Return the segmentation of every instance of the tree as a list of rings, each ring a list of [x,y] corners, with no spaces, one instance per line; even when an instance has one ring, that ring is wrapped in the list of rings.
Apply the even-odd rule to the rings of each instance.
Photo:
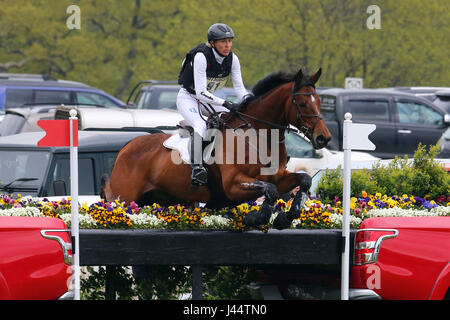
[[[447,86],[450,82],[448,34],[450,30],[450,12],[447,8],[447,0],[425,2],[418,0],[383,0],[377,2],[381,12],[381,29],[368,30],[366,23],[368,16],[367,7],[372,4],[370,0],[282,0],[278,1],[260,0],[213,2],[205,0],[135,0],[131,1],[107,0],[91,0],[71,1],[81,9],[81,30],[69,30],[66,25],[68,3],[57,1],[0,0],[0,72],[41,73],[49,77],[81,81],[125,99],[134,84],[144,79],[176,80],[186,51],[205,40],[208,27],[215,22],[225,22],[232,27],[236,35],[232,49],[240,58],[245,85],[249,88],[269,73],[279,70],[295,72],[301,67],[313,72],[322,66],[321,86],[343,86],[345,77],[363,77],[365,87],[378,87],[408,85],[424,85]]]

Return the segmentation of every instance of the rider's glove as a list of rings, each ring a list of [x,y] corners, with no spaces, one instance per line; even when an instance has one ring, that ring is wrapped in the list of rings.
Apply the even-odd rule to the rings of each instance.
[[[223,106],[231,111],[236,112],[234,111],[239,111],[240,107],[240,104],[235,103],[230,101],[225,100],[225,103],[224,101]]]

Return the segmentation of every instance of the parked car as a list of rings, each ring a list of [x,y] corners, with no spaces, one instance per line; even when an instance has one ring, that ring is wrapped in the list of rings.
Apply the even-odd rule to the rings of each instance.
[[[176,104],[177,95],[180,88],[176,81],[145,80],[138,83],[132,90],[127,100],[127,105],[139,109],[177,109]],[[136,92],[136,96],[134,96]]]
[[[435,92],[435,98],[432,102],[437,106],[439,107],[447,113],[450,114],[450,89],[443,91],[445,90]]]
[[[294,133],[285,134],[287,151],[290,158],[287,166],[287,170],[294,172],[302,170],[313,176],[322,169],[332,164],[343,164],[343,152],[339,151],[331,150],[324,148],[318,150],[314,149],[308,139],[303,136],[305,135]],[[352,151],[352,161],[375,161],[381,159],[365,152]]]
[[[61,196],[70,195],[70,162],[69,147],[38,147],[37,142],[44,136],[43,132],[30,132],[0,138],[0,192],[2,191],[16,195],[17,193],[39,197]],[[101,178],[104,173],[111,173],[118,152],[128,141],[137,136],[150,133],[141,132],[79,131],[78,161],[79,175],[79,195],[99,195]]]
[[[145,109],[112,109],[65,107],[58,107],[55,112],[55,119],[68,119],[70,116],[69,111],[74,108],[77,112],[79,130],[91,129],[122,128],[126,127],[157,128],[168,130],[176,130],[177,125],[183,118],[177,110],[163,109],[165,110]]]
[[[138,83],[132,90],[127,101],[127,105],[139,109],[172,109],[177,110],[176,101],[178,93],[181,87],[176,81],[168,81],[146,80]],[[239,100],[236,96],[233,88],[229,87],[224,87],[213,93],[217,96],[225,100],[229,100],[237,103]],[[133,98],[136,92],[136,96],[133,100]]]
[[[57,108],[61,108],[67,110],[74,108],[78,109],[87,108],[99,109],[98,107],[94,107],[91,105],[86,105],[78,104],[74,105],[66,104],[67,105],[59,104],[28,104],[18,108],[14,108],[6,109],[3,119],[4,121],[0,122],[0,136],[5,136],[24,132],[43,131],[37,124],[37,120],[47,120],[55,118],[55,113]],[[107,113],[114,112],[109,108],[107,108]],[[114,108],[120,110],[124,109]]]
[[[364,220],[355,236],[352,275],[352,289],[364,289],[366,298],[377,298],[393,300],[450,300],[450,219],[446,217],[385,217],[381,218],[372,218]]]
[[[332,136],[329,147],[335,150],[343,150],[343,128],[344,114],[348,112],[352,113],[354,123],[369,123],[374,124],[378,127],[368,138],[376,145],[376,149],[369,153],[382,158],[392,158],[396,155],[401,156],[406,154],[411,156],[417,148],[419,142],[425,145],[436,144],[439,138],[446,129],[450,123],[450,115],[446,114],[443,110],[424,98],[394,90],[364,89],[353,90],[339,89],[329,89],[321,92],[321,111]]]
[[[105,107],[110,108],[125,107],[124,102],[98,89],[79,82],[60,80],[31,80],[26,78],[24,79],[14,79],[10,80],[0,79],[0,110],[21,107],[25,105],[34,104],[80,104]]]
[[[401,92],[409,93],[427,99],[447,113],[450,114],[450,87],[395,87],[391,88],[387,88],[387,89],[400,91]]]
[[[68,229],[63,221],[55,218],[0,216],[0,300],[22,300],[73,299],[73,293],[69,289],[71,270],[71,247]]]
[[[435,93],[439,91],[450,91],[450,87],[441,87],[423,86],[418,87],[420,86],[415,87],[414,86],[410,87],[399,87],[379,88],[382,90],[388,89],[389,90],[396,90],[402,92],[411,94],[425,98],[431,101],[432,101],[436,98],[436,94]]]
[[[353,240],[350,245],[350,269],[349,300],[450,300],[450,217],[428,216],[415,216],[413,217],[379,217],[365,219],[358,229],[353,229],[351,233]],[[256,298],[262,299],[337,300],[341,298],[341,256],[333,263],[325,258],[321,260],[314,259],[315,264],[295,266],[275,266],[259,268],[256,280],[251,287]],[[317,247],[330,232],[340,234],[340,230],[319,230],[302,230],[317,243],[304,246],[306,250]],[[327,246],[340,250],[342,245],[341,236],[327,237]]]
[[[450,128],[448,128],[442,135],[438,141],[438,142],[440,146],[440,152],[437,156],[437,158],[450,158]]]

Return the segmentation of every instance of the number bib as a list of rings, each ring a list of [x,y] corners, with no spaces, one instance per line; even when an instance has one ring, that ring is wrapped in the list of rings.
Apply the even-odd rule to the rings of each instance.
[[[228,77],[208,77],[207,80],[207,90],[212,93],[221,88],[225,86],[228,80]]]

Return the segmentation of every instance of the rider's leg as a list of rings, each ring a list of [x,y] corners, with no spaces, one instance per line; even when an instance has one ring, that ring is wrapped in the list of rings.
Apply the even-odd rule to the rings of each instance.
[[[207,171],[203,163],[203,145],[202,138],[195,130],[191,135],[191,144],[190,148],[191,158],[191,169],[192,167],[191,181],[192,185],[203,186],[201,185],[206,185],[207,181]]]
[[[198,101],[190,95],[182,90],[180,90],[177,99],[177,108],[189,125],[193,127],[194,131],[191,135],[190,151],[192,172],[191,177],[191,181],[193,185],[205,185],[207,181],[207,171],[203,164],[203,138],[206,132],[207,127],[205,122],[199,113]]]

